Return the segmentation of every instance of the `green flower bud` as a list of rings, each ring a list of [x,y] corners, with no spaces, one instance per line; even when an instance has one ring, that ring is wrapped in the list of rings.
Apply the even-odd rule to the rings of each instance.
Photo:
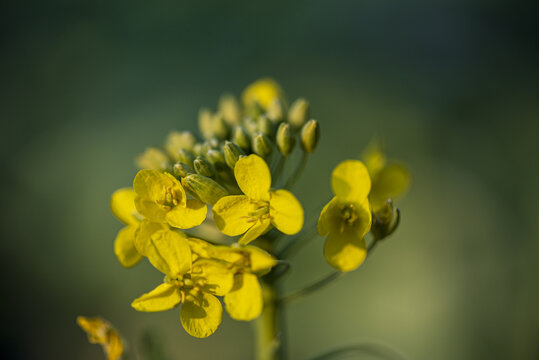
[[[311,119],[302,127],[301,132],[301,144],[303,149],[306,153],[310,153],[314,152],[318,142],[320,134],[320,127],[318,121]]]
[[[283,103],[280,98],[277,98],[272,101],[268,107],[267,112],[267,117],[275,124],[277,124],[283,121],[285,116],[284,104]]]
[[[197,143],[193,148],[193,154],[196,155],[203,155],[205,154],[204,150],[204,143]]]
[[[190,151],[186,149],[180,149],[178,152],[178,161],[182,162],[190,166],[192,166],[195,158],[195,155]]]
[[[296,141],[296,139],[290,124],[284,122],[280,124],[280,125],[277,131],[276,140],[277,146],[279,150],[283,156],[287,156],[293,151]]]
[[[168,135],[164,146],[169,155],[175,160],[183,161],[178,158],[178,152],[183,149],[191,150],[197,141],[195,136],[191,132],[187,131],[178,132],[176,131],[172,131]]]
[[[297,130],[301,128],[306,122],[309,117],[309,104],[304,98],[300,98],[292,103],[288,112],[288,120],[292,127]]]
[[[193,174],[182,178],[182,185],[191,193],[197,197],[202,201],[208,204],[213,205],[221,198],[228,195],[228,193],[226,189],[218,183],[210,178],[204,176],[199,174]]]
[[[139,169],[145,169],[164,170],[170,167],[170,162],[168,156],[161,150],[157,148],[151,147],[146,149],[143,153],[136,157],[136,163]]]
[[[195,170],[190,166],[182,162],[177,162],[173,167],[173,175],[176,177],[184,177],[193,174],[195,174]]]
[[[203,157],[202,156],[198,156],[193,162],[195,171],[199,174],[205,176],[209,177],[213,177],[215,174],[215,169],[211,163]]]
[[[234,130],[232,137],[232,141],[241,147],[245,152],[249,152],[251,147],[251,142],[249,136],[243,127],[239,126],[236,126]]]
[[[214,136],[219,139],[223,140],[228,138],[230,130],[227,124],[224,119],[220,114],[217,114],[213,117],[212,122],[212,131]]]
[[[213,131],[213,116],[212,111],[206,108],[202,108],[199,112],[198,117],[198,124],[200,132],[205,139],[209,139],[213,137],[214,136]]]
[[[256,135],[255,135],[253,139],[253,143],[252,146],[254,153],[255,153],[265,159],[271,155],[272,149],[272,144],[271,140],[265,135],[260,133]]]
[[[244,119],[243,126],[246,131],[250,136],[255,136],[258,131],[258,123],[255,119],[254,121],[255,118],[248,117]]]
[[[378,210],[373,214],[373,219],[371,229],[372,234],[376,240],[381,240],[387,237],[393,233],[399,225],[400,221],[400,211],[394,208],[392,200],[388,199],[386,203]]]
[[[224,154],[227,166],[228,165],[233,170],[235,165],[238,160],[239,160],[240,156],[245,155],[245,153],[242,149],[241,147],[234,143],[229,141],[227,141],[224,146]]]
[[[232,125],[239,125],[241,118],[241,112],[239,104],[235,96],[229,94],[225,94],[220,97],[218,105],[218,110],[227,124]]]
[[[263,115],[258,118],[258,132],[259,132],[271,138],[274,135],[275,131],[275,125],[267,116]]]
[[[220,150],[219,150],[212,149],[207,152],[206,157],[208,160],[214,167],[218,174],[219,173],[228,170],[227,163],[226,165],[225,157],[224,153]]]

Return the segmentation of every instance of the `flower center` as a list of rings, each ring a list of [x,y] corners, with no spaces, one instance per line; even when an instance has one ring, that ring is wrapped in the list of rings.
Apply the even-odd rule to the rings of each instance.
[[[260,201],[255,203],[256,205],[256,209],[248,213],[249,219],[246,221],[251,222],[255,222],[260,219],[264,219],[269,217],[269,202],[265,201]]]
[[[164,196],[163,200],[161,202],[162,205],[165,210],[169,210],[174,207],[178,205],[179,202],[174,193],[172,189],[172,187],[167,187]]]
[[[351,226],[357,221],[359,217],[357,215],[355,207],[353,204],[349,204],[344,206],[341,210],[341,232],[343,232],[346,226]]]

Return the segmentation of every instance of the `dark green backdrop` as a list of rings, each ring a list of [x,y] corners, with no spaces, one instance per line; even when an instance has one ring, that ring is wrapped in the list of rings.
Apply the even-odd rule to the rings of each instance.
[[[250,325],[225,319],[218,332],[204,341],[191,338],[180,328],[178,311],[155,314],[137,313],[129,307],[130,301],[151,287],[162,276],[145,264],[129,271],[121,268],[112,253],[112,242],[120,225],[109,212],[108,199],[114,189],[129,185],[136,171],[132,159],[147,146],[161,143],[169,129],[196,129],[196,113],[201,106],[214,106],[222,91],[240,92],[245,85],[261,76],[272,76],[284,86],[290,100],[303,95],[312,102],[312,112],[322,125],[321,143],[296,191],[311,217],[330,195],[329,172],[342,159],[358,155],[375,133],[385,138],[389,154],[406,162],[415,176],[411,192],[399,204],[404,216],[401,228],[361,269],[289,310],[289,327],[292,358],[303,359],[333,347],[364,340],[375,340],[390,344],[413,359],[537,359],[539,355],[539,256],[537,139],[539,62],[537,2],[481,1],[324,1],[223,2],[49,1],[3,1],[1,7],[1,143],[2,157],[1,198],[1,352],[4,359],[100,359],[100,348],[89,344],[74,320],[78,314],[103,316],[115,324],[132,345],[147,327],[160,336],[169,359],[250,358],[252,350]],[[297,268],[286,282],[291,289],[329,270],[321,254],[322,239],[317,239],[297,259]]]

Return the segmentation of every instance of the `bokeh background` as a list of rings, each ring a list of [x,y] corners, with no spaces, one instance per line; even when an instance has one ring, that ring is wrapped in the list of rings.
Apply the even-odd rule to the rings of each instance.
[[[136,172],[133,159],[148,146],[161,144],[170,129],[196,129],[197,111],[202,106],[214,107],[221,92],[239,92],[258,77],[272,76],[282,84],[290,100],[304,95],[312,104],[312,115],[322,123],[322,140],[295,191],[313,219],[330,193],[329,172],[341,159],[357,156],[375,134],[384,137],[390,157],[407,163],[414,176],[412,190],[398,204],[404,214],[401,227],[360,269],[288,310],[291,358],[305,359],[338,346],[366,340],[386,343],[413,359],[539,359],[539,301],[538,150],[539,90],[538,3],[530,1],[277,1],[259,3],[250,1],[147,2],[129,1],[5,1],[1,5],[1,142],[2,155],[1,200],[1,351],[3,359],[101,359],[101,348],[89,343],[75,323],[76,315],[101,315],[113,322],[137,352],[140,337],[148,330],[156,337],[168,359],[249,359],[253,351],[251,325],[225,319],[218,332],[205,341],[191,338],[180,328],[178,311],[153,314],[137,313],[128,306],[133,298],[151,288],[162,276],[146,264],[125,271],[117,262],[112,251],[113,240],[121,225],[111,214],[107,204],[114,189],[129,185]],[[295,269],[285,282],[290,290],[331,270],[322,257],[322,239],[316,239],[296,259]]]

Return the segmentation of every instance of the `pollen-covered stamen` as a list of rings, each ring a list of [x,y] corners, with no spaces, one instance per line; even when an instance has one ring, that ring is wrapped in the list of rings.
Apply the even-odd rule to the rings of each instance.
[[[269,203],[264,201],[265,202],[257,202],[256,204],[257,206],[255,210],[248,213],[249,218],[248,216],[247,222],[255,222],[259,220],[260,219],[264,219],[269,217],[270,216],[269,211]]]
[[[340,231],[343,232],[346,226],[351,226],[357,221],[359,217],[358,216],[354,205],[353,204],[349,204],[344,206],[341,210],[341,222]]]

